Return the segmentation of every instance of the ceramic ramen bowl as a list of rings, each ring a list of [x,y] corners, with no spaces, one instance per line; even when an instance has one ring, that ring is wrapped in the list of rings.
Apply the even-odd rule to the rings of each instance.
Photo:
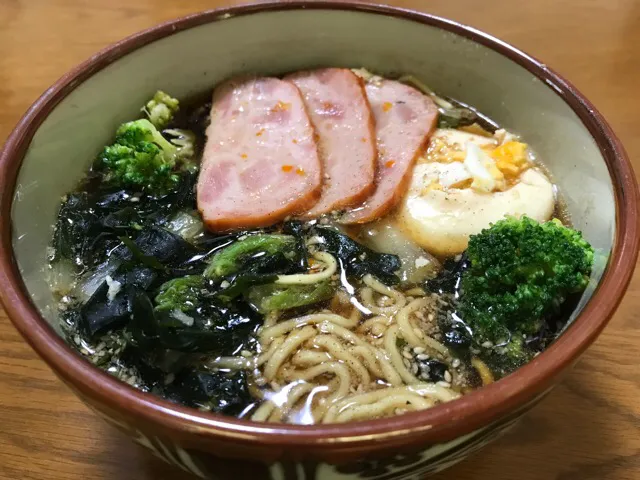
[[[10,136],[0,156],[1,199],[0,296],[11,320],[29,343],[67,385],[99,415],[163,459],[202,478],[341,479],[409,479],[444,469],[496,438],[546,395],[598,335],[615,311],[632,275],[638,248],[638,201],[636,180],[623,148],[599,112],[569,83],[538,61],[497,39],[454,22],[410,11],[358,3],[293,2],[252,5],[201,13],[160,25],[105,49],[60,79],[35,102]],[[568,328],[553,345],[527,365],[502,380],[456,400],[428,410],[366,422],[310,426],[258,423],[187,409],[136,390],[100,371],[69,348],[57,332],[55,304],[43,275],[51,231],[61,196],[72,189],[100,148],[110,140],[115,125],[133,117],[150,93],[159,87],[181,99],[205,91],[229,76],[245,73],[276,74],[325,65],[364,67],[382,74],[409,73],[426,80],[435,91],[474,106],[506,128],[522,134],[548,166],[565,200],[575,226],[599,252],[593,279],[573,315]]]

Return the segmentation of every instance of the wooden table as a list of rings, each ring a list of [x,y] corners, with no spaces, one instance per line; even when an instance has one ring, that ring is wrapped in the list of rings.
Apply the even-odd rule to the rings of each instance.
[[[564,382],[509,435],[471,459],[434,479],[491,480],[631,480],[640,478],[640,371],[637,352],[640,347],[640,278],[638,274],[611,325]],[[387,3],[442,15],[485,30],[542,59],[568,77],[598,106],[621,138],[640,173],[640,137],[638,133],[640,68],[640,2],[629,0],[540,0],[531,2],[459,0],[395,0]],[[152,457],[94,416],[58,381],[43,362],[26,346],[0,309],[0,478],[16,480],[182,479],[186,477]],[[111,42],[162,21],[215,6],[240,2],[217,0],[109,0],[0,0],[0,139],[4,139],[33,100],[68,69]]]

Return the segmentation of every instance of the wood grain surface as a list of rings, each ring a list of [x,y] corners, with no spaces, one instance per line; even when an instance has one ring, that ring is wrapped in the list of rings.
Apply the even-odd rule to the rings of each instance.
[[[491,480],[627,480],[640,479],[640,372],[637,352],[640,348],[640,275],[636,275],[624,301],[609,327],[565,381],[510,434],[471,459],[433,479]],[[577,85],[610,121],[640,172],[640,136],[638,132],[640,69],[640,3],[636,0],[533,0],[528,2],[460,0],[398,0],[385,3],[417,9],[458,20],[498,36],[546,62]],[[15,480],[187,479],[183,474],[168,467],[95,417],[58,380],[21,339],[0,308],[0,478]],[[209,8],[236,3],[222,0],[0,0],[0,142],[4,140],[19,118],[40,93],[66,71],[102,47],[125,36],[168,19]]]

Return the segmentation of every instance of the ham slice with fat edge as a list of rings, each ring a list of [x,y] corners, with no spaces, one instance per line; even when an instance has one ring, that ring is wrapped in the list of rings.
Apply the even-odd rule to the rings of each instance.
[[[322,170],[312,125],[299,90],[293,83],[275,78],[245,78],[227,81],[215,89],[211,112],[211,123],[207,130],[207,135],[197,187],[197,206],[207,227],[215,231],[261,227],[271,225],[283,220],[288,216],[301,213],[312,207],[319,198],[322,186]]]
[[[318,203],[302,216],[309,218],[360,203],[366,199],[375,189],[374,179],[377,154],[374,121],[362,80],[350,70],[342,68],[325,68],[296,73],[284,78],[295,84],[301,91],[310,117],[317,134],[319,155],[323,165],[324,183],[322,194]]]
[[[352,224],[365,223],[378,219],[398,204],[408,187],[414,163],[422,151],[435,126],[439,111],[433,100],[416,89],[397,81],[381,79],[367,83],[366,92],[375,117],[378,152],[376,179],[377,189],[362,205],[346,213],[341,219],[342,223]]]

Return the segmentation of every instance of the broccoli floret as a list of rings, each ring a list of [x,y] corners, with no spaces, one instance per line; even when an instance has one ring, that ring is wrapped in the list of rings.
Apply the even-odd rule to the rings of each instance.
[[[179,109],[179,101],[160,90],[155,93],[153,98],[141,109],[147,116],[150,122],[159,129],[164,128],[173,118],[175,114]]]
[[[179,129],[165,129],[162,134],[169,136],[171,144],[175,145],[178,148],[177,155],[182,162],[182,168],[187,171],[194,172],[198,170],[198,164],[195,158],[196,138],[195,134],[189,130]]]
[[[200,305],[201,291],[204,286],[204,278],[199,275],[190,275],[173,279],[166,282],[160,286],[159,292],[155,298],[156,305],[155,309],[158,311],[173,311],[178,310],[184,312],[195,309]]]
[[[142,119],[126,123],[120,126],[116,133],[116,138],[113,145],[105,147],[99,158],[100,166],[103,170],[106,182],[124,186],[146,187],[152,189],[165,189],[176,185],[180,177],[174,171],[179,150],[164,138],[160,132],[147,120]]]
[[[564,226],[557,219],[542,224],[526,217],[518,219],[509,217],[496,223],[489,228],[470,238],[467,254],[470,264],[462,277],[462,295],[460,299],[459,311],[474,333],[474,341],[479,345],[491,348],[518,364],[526,360],[528,354],[523,337],[534,334],[540,330],[547,315],[556,312],[568,295],[581,292],[587,286],[594,258],[593,248],[585,241],[580,233]]]
[[[122,124],[116,132],[116,139],[114,143],[132,147],[136,147],[141,144],[146,143],[152,143],[157,145],[163,152],[167,156],[174,156],[177,151],[177,147],[167,140],[151,122],[145,119],[140,119]]]

